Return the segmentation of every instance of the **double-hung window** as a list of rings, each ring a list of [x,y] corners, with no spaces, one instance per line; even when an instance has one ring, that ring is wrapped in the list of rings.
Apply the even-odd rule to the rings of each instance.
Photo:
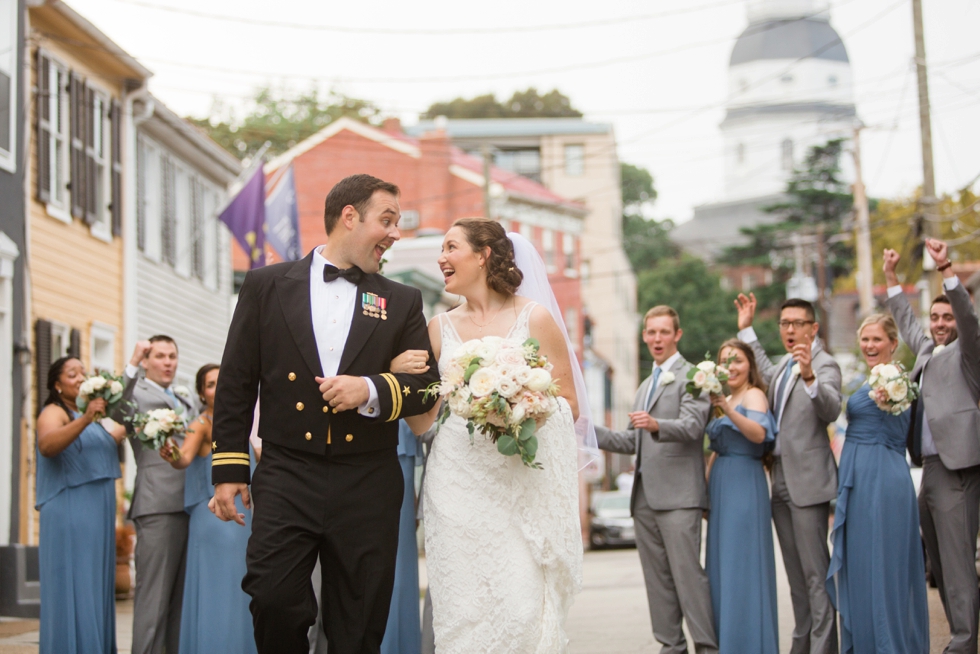
[[[18,35],[19,20],[16,0],[0,0],[0,168],[15,173],[17,166],[16,156],[17,136],[17,86],[18,82],[17,57],[20,46]]]

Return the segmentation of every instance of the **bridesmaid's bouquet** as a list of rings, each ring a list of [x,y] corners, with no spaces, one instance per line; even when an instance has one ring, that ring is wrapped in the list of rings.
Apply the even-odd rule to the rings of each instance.
[[[710,353],[706,353],[705,360],[690,369],[687,374],[688,382],[686,386],[687,392],[697,399],[704,390],[711,394],[719,395],[723,393],[730,376],[729,370],[726,366],[716,363],[712,358]],[[714,413],[717,418],[723,415],[719,407],[715,407]]]
[[[101,371],[86,378],[82,383],[79,389],[79,393],[76,399],[76,405],[80,411],[84,412],[91,401],[97,399],[104,399],[106,403],[106,414],[113,414],[115,410],[121,406],[123,396],[124,386],[122,377],[113,375],[106,371]]]
[[[540,346],[537,340],[529,339],[523,342],[497,337],[485,337],[464,342],[455,353],[440,380],[427,389],[427,393],[441,396],[444,402],[440,423],[445,422],[451,412],[467,420],[467,427],[471,440],[476,429],[494,441],[499,452],[506,456],[519,455],[525,466],[541,469],[541,464],[534,461],[538,445],[536,434],[537,423],[550,417],[558,408],[556,397],[559,390],[551,375],[552,365],[539,352]]]
[[[185,433],[186,425],[182,416],[172,409],[165,408],[151,410],[145,413],[138,413],[133,417],[132,422],[137,437],[143,444],[151,449],[158,451],[166,444],[170,445],[173,460],[178,460],[180,456],[179,448],[173,440],[175,436]]]
[[[889,363],[876,365],[871,371],[868,382],[871,388],[869,396],[881,410],[895,415],[899,415],[910,408],[912,403],[919,395],[919,385],[911,381],[907,372],[902,364],[895,364]]]

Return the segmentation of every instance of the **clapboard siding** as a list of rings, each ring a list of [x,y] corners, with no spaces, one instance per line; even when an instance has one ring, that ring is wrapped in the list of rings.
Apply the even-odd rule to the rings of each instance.
[[[231,315],[232,290],[231,273],[231,253],[224,257],[219,270],[219,291],[210,290],[198,279],[179,276],[166,263],[156,263],[142,255],[138,255],[137,274],[137,320],[138,338],[143,339],[155,334],[165,334],[174,338],[178,345],[180,359],[178,372],[181,382],[190,386],[198,368],[207,362],[220,363]]]

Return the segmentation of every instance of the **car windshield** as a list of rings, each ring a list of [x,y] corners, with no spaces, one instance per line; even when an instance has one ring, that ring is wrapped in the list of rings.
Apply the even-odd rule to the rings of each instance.
[[[625,496],[615,496],[602,498],[597,501],[596,506],[596,511],[621,510],[619,509],[627,510],[629,509],[630,497],[623,495]]]

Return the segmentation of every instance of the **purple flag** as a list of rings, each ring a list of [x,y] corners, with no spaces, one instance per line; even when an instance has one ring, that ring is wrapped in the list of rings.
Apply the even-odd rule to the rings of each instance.
[[[221,213],[219,219],[226,224],[238,242],[250,258],[250,268],[265,266],[265,181],[263,167],[259,165],[251,178]]]

